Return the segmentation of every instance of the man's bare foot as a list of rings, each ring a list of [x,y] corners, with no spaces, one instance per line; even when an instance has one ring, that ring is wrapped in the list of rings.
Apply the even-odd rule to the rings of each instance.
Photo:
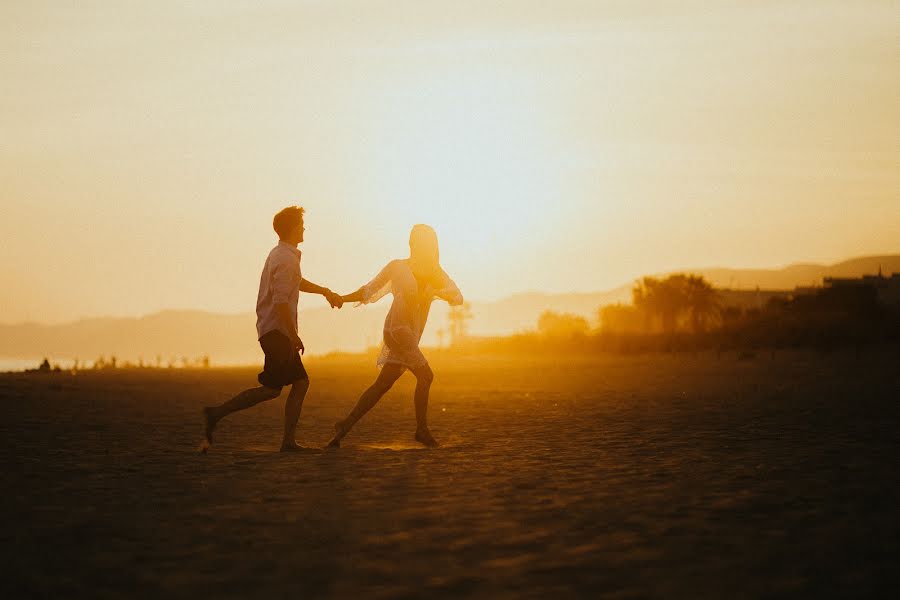
[[[292,452],[304,450],[305,448],[299,445],[292,441],[290,442],[282,442],[281,449],[280,447],[280,452]]]
[[[431,448],[439,447],[440,444],[435,440],[428,429],[417,429],[415,435],[415,440],[424,445]]]
[[[213,433],[217,424],[218,419],[215,417],[214,408],[212,407],[205,407],[203,410],[203,415],[205,423],[205,439],[207,447],[213,443]]]

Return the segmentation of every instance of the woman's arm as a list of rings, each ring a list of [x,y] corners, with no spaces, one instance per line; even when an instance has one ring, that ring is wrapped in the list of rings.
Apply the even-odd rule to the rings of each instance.
[[[364,286],[351,293],[341,296],[342,302],[362,302],[365,286]]]
[[[449,305],[454,306],[463,304],[464,300],[462,295],[458,287],[452,279],[445,273],[443,273],[444,279],[443,286],[439,289],[435,290],[434,294],[439,298],[447,301]]]
[[[344,302],[357,302],[366,303],[375,302],[388,292],[396,261],[391,261],[368,283],[357,290],[351,293],[341,297]]]

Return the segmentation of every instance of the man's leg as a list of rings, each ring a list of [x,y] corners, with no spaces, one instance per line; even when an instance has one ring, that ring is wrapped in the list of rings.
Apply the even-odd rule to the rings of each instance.
[[[376,380],[370,387],[363,392],[356,405],[343,421],[338,421],[335,425],[335,435],[327,446],[339,447],[341,441],[351,429],[368,411],[372,409],[403,373],[405,367],[395,364],[388,364],[383,367]]]
[[[262,386],[246,390],[220,405],[215,407],[208,407],[204,408],[204,414],[206,422],[206,440],[208,444],[212,444],[212,434],[219,420],[232,413],[241,410],[254,406],[264,401],[270,400],[278,397],[281,392],[281,388],[273,388],[265,386]]]
[[[301,413],[302,405],[310,383],[308,378],[304,378],[296,381],[293,383],[285,404],[285,411],[284,434],[281,447],[281,451],[286,451],[295,450],[301,448],[296,444],[295,437],[295,430]]]
[[[435,447],[439,445],[430,432],[427,425],[427,411],[430,389],[434,376],[433,372],[427,362],[425,365],[411,370],[417,379],[414,398],[417,427],[416,428],[415,439],[424,445],[430,447]]]

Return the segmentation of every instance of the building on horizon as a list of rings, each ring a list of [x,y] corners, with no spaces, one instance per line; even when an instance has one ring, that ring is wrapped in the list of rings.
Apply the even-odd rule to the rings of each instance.
[[[870,287],[875,289],[878,301],[883,304],[900,308],[900,273],[893,273],[889,276],[885,276],[879,267],[878,275],[867,275],[857,278],[825,277],[823,283],[825,289],[841,289]]]

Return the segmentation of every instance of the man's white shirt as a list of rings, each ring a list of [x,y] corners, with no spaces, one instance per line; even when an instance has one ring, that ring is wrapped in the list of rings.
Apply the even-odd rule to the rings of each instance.
[[[257,330],[259,338],[271,331],[278,330],[291,338],[296,332],[300,282],[302,277],[300,266],[301,251],[293,245],[280,241],[269,253],[261,275],[256,309],[257,315]],[[291,320],[294,326],[294,331],[288,331],[279,320],[274,306],[285,302],[290,308]]]

